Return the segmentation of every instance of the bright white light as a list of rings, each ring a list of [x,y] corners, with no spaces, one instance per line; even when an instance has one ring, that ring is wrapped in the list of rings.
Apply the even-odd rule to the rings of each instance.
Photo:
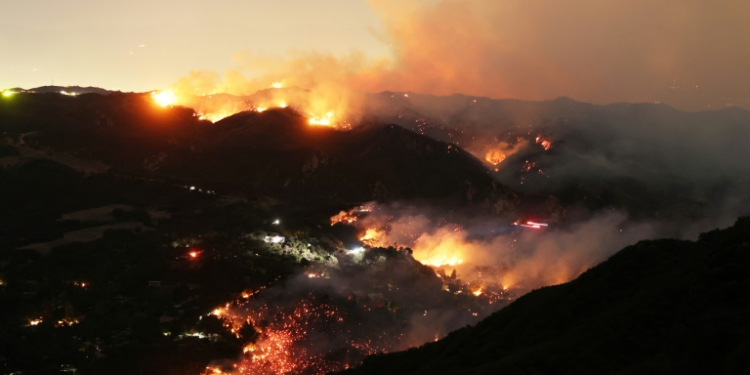
[[[280,244],[284,242],[285,242],[285,237],[281,236],[267,236],[264,238],[264,242],[269,243]]]
[[[272,224],[275,225],[279,225],[280,223],[280,219],[277,219],[273,221]]]
[[[348,253],[353,254],[361,254],[365,252],[365,249],[363,247],[359,247],[348,251]]]

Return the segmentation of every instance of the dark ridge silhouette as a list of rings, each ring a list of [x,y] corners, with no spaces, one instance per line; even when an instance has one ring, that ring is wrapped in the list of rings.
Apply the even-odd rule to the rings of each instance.
[[[97,94],[106,95],[119,91],[114,91],[102,88],[87,86],[89,87],[73,86],[59,86],[52,85],[48,86],[42,86],[26,90],[30,92],[42,94],[47,93],[59,93],[63,91],[70,93],[74,93],[79,95],[84,94],[88,94],[92,93]]]

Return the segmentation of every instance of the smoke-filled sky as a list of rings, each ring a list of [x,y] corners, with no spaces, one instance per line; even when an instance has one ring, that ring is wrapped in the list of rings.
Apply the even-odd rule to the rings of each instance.
[[[0,6],[0,48],[4,56],[0,66],[0,86],[36,86],[50,83],[92,85],[129,90],[146,90],[167,87],[191,71],[213,71],[222,74],[233,68],[247,77],[268,73],[245,64],[247,60],[268,59],[279,61],[316,56],[316,63],[336,68],[339,80],[343,71],[354,89],[369,91],[397,90],[442,95],[458,93],[496,98],[549,99],[564,95],[586,102],[603,103],[623,101],[668,103],[684,109],[702,109],[730,105],[750,106],[750,2],[743,0],[578,0],[556,1],[524,0],[294,0],[214,1],[138,0],[108,4],[91,0],[48,1],[36,0],[3,0]],[[325,69],[317,68],[308,71],[324,75]],[[298,62],[279,65],[299,68]]]

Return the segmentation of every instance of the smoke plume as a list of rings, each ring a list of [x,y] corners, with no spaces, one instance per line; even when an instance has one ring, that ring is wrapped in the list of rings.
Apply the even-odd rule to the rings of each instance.
[[[663,102],[685,109],[704,109],[735,105],[750,106],[750,74],[746,68],[750,63],[750,52],[736,45],[738,40],[750,40],[750,30],[746,21],[750,6],[747,2],[728,0],[709,2],[697,0],[677,1],[612,1],[574,0],[565,2],[457,0],[369,0],[370,7],[382,19],[382,28],[375,32],[391,50],[390,56],[374,58],[356,50],[343,57],[319,52],[291,52],[285,56],[272,57],[243,52],[234,57],[236,67],[221,77],[214,73],[193,72],[175,86],[192,94],[228,93],[249,94],[279,82],[320,92],[328,103],[347,101],[351,92],[407,91],[437,95],[463,94],[496,98],[513,98],[539,100],[565,96],[592,103],[631,102]]]

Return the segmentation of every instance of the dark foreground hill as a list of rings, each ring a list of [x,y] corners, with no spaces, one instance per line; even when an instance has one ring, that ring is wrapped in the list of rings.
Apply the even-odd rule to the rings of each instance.
[[[741,219],[731,228],[704,233],[697,242],[669,240],[645,241],[625,249],[571,282],[534,291],[475,326],[456,331],[443,340],[404,352],[372,357],[359,368],[344,373],[349,374],[630,374],[663,373],[688,374],[750,374],[750,272],[750,218]]]

